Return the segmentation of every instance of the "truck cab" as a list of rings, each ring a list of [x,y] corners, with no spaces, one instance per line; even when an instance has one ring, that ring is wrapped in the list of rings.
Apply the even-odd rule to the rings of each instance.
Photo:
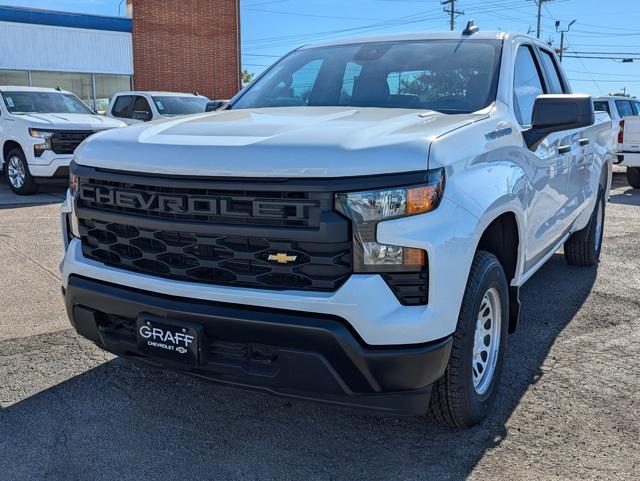
[[[122,121],[129,125],[166,118],[205,112],[209,99],[196,93],[192,94],[172,92],[133,91],[116,93],[111,100],[107,113],[108,116]]]

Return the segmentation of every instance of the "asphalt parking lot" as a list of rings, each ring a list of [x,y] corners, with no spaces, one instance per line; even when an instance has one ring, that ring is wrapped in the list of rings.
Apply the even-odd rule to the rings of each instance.
[[[640,191],[630,190],[621,174],[616,176],[608,210],[602,261],[597,269],[568,267],[559,253],[522,289],[523,313],[519,331],[511,339],[497,409],[483,425],[467,431],[446,431],[421,419],[383,417],[230,389],[112,357],[76,336],[68,324],[60,295],[58,264],[62,254],[58,222],[58,205],[63,189],[53,187],[21,207],[3,186],[0,190],[0,369],[0,480],[173,480],[177,479],[212,480],[347,480],[567,479],[640,480],[640,201]]]

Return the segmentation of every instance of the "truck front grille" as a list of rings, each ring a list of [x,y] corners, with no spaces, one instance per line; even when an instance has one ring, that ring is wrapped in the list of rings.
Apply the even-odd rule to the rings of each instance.
[[[333,194],[325,192],[265,191],[232,188],[194,187],[180,183],[173,186],[155,185],[151,183],[123,182],[93,178],[83,179],[82,188],[79,193],[79,206],[103,211],[185,222],[189,221],[207,224],[224,224],[316,228],[320,226],[322,213],[333,209]]]
[[[83,141],[94,133],[94,131],[79,130],[81,131],[53,131],[53,135],[51,139],[52,150],[57,154],[73,154],[76,149],[80,144]]]
[[[82,247],[85,257],[119,268],[172,279],[212,284],[229,285],[258,288],[333,291],[346,281],[352,270],[352,253],[351,242],[313,242],[253,237],[195,233],[182,230],[174,231],[145,228],[136,225],[85,219],[80,219],[79,226],[82,239]]]

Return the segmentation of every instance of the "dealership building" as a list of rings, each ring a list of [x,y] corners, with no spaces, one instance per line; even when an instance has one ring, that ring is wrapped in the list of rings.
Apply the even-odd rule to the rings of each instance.
[[[160,2],[156,0],[127,0],[127,17],[109,17],[6,6],[0,6],[0,85],[58,87],[73,92],[95,110],[104,112],[113,93],[132,89],[195,92],[214,98],[229,98],[240,88],[239,12],[238,0],[185,0],[178,2]]]

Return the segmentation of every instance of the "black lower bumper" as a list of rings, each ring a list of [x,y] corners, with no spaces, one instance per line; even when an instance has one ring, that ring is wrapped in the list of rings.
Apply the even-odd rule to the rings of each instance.
[[[65,294],[66,309],[77,332],[112,353],[141,359],[151,364],[180,369],[180,367],[142,354],[138,348],[136,334],[136,320],[141,316],[152,316],[171,320],[186,321],[203,326],[206,355],[197,367],[181,368],[187,373],[231,385],[267,391],[275,394],[376,410],[396,414],[420,415],[426,412],[431,392],[430,385],[444,374],[451,350],[451,338],[421,345],[377,347],[366,345],[343,319],[332,316],[277,309],[269,309],[165,296],[91,280],[71,275]]]

